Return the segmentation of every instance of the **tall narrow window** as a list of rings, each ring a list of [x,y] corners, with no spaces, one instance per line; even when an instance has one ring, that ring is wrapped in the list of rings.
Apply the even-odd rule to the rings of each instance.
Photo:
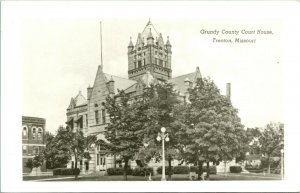
[[[27,128],[25,127],[23,127],[23,136],[27,136]]]
[[[100,154],[97,154],[97,165],[99,165],[100,159]]]
[[[140,59],[138,62],[138,67],[139,69],[142,65],[142,61]]]
[[[146,63],[145,58],[144,60],[143,58],[144,65],[145,67]]]
[[[33,128],[32,131],[32,139],[35,139],[36,137],[36,128]]]
[[[85,115],[86,119],[86,127],[88,127],[88,115],[87,114]]]
[[[98,110],[96,110],[95,113],[95,123],[98,124],[99,124],[99,119]]]
[[[105,124],[106,122],[106,113],[105,109],[102,109],[102,123]]]
[[[40,127],[38,130],[38,135],[37,136],[38,140],[42,140],[42,129]]]

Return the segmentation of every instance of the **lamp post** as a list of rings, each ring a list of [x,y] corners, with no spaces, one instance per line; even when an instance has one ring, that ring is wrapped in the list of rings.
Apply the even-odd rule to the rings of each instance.
[[[164,127],[161,128],[161,133],[158,133],[158,135],[156,139],[158,140],[156,141],[160,141],[161,139],[162,143],[162,157],[163,161],[162,168],[162,176],[161,180],[164,181],[166,181],[165,174],[165,154],[164,141],[166,140],[167,143],[169,140],[168,134],[169,133],[165,134],[166,128]]]
[[[281,178],[283,181],[284,177],[284,156],[283,158],[284,151],[285,150],[281,149]]]

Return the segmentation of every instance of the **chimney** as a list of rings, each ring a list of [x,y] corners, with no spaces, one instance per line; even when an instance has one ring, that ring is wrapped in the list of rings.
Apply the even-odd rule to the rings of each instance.
[[[229,100],[231,97],[231,83],[227,83],[226,86],[226,95]]]
[[[90,100],[92,91],[92,89],[94,88],[90,87],[90,84],[89,87],[87,89],[87,100]]]

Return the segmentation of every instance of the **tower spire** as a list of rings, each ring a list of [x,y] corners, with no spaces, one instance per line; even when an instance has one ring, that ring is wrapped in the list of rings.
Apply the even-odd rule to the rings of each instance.
[[[102,49],[102,21],[100,21],[100,41],[101,51],[100,49],[101,55],[101,65],[103,71],[103,62]]]
[[[152,24],[151,23],[150,17],[149,20],[147,24],[148,25]]]

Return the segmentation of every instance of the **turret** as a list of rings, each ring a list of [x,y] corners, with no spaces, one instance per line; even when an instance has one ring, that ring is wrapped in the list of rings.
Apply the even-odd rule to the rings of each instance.
[[[141,47],[142,45],[143,40],[142,39],[141,33],[139,33],[138,36],[136,44],[136,47]]]
[[[163,38],[161,33],[160,32],[158,39],[157,38],[158,46],[162,46],[163,48],[164,44]]]
[[[167,36],[167,38],[166,47],[169,53],[173,53],[171,51],[171,47],[172,47],[169,40],[169,36]]]
[[[130,36],[130,41],[128,47],[128,52],[132,51],[134,47],[132,42],[132,38]]]
[[[153,45],[154,43],[154,38],[151,31],[151,27],[148,35],[147,38],[147,45]]]

